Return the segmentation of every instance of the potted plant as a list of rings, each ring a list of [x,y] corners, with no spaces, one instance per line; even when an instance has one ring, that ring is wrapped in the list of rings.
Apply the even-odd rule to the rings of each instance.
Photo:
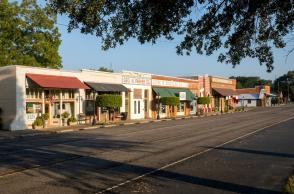
[[[64,126],[65,122],[66,124],[69,116],[69,113],[66,111],[64,112],[63,112],[61,116],[62,116],[62,120]]]
[[[33,129],[39,129],[44,128],[44,121],[42,117],[37,117],[33,123],[32,125]]]
[[[45,114],[41,114],[43,115],[41,116],[43,120],[44,124],[44,129],[47,125],[48,127],[49,114],[47,113],[43,113]]]
[[[78,125],[77,124],[77,119],[74,117],[70,117],[67,121],[68,126]]]

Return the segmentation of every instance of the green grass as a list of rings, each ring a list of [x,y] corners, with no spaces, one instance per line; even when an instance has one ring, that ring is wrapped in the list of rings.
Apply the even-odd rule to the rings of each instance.
[[[293,175],[289,177],[284,189],[284,193],[290,194],[294,194],[294,175]]]

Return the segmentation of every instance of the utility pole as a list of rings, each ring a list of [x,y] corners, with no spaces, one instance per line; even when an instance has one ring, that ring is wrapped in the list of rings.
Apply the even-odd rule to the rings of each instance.
[[[288,98],[287,103],[290,103],[290,81],[288,77],[287,80],[288,88],[287,89],[288,93],[287,100]]]

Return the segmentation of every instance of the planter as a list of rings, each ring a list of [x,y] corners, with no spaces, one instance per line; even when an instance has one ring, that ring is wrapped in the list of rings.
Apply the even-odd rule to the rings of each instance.
[[[73,126],[77,125],[77,122],[68,122],[68,126]]]

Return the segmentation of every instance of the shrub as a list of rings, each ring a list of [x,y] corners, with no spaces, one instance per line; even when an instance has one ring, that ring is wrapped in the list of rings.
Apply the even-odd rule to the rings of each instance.
[[[45,121],[49,119],[49,114],[48,113],[44,113],[44,115],[43,113],[41,117],[44,119],[42,120],[46,120]]]
[[[42,117],[37,117],[33,124],[35,126],[44,126],[44,122]]]
[[[62,112],[62,117],[64,118],[68,118],[69,116],[69,114],[66,110],[63,114]]]
[[[77,122],[77,119],[74,117],[70,117],[68,120],[68,122]]]
[[[118,108],[122,106],[122,99],[121,95],[105,94],[104,95],[100,95],[96,97],[96,106],[100,107],[104,107],[109,109],[114,108]]]
[[[286,185],[285,186],[284,191],[285,189],[284,193],[290,194],[294,194],[294,176],[293,176],[289,177],[289,178]]]
[[[210,103],[210,97],[198,97],[197,99],[197,103],[199,104],[206,105],[204,104],[209,105]]]
[[[180,103],[179,97],[162,97],[160,100],[163,105],[174,106],[178,106]]]

